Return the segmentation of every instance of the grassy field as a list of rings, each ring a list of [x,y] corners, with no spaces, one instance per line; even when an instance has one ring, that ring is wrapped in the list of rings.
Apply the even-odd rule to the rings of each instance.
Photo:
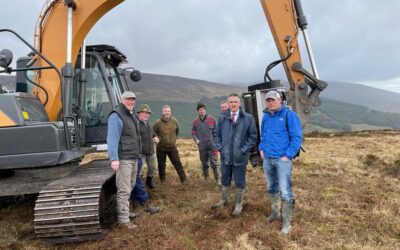
[[[270,212],[262,169],[249,167],[247,173],[248,186],[246,191],[243,214],[237,218],[231,217],[230,212],[233,208],[233,193],[228,207],[215,211],[209,206],[220,198],[220,190],[212,180],[206,182],[202,179],[198,155],[193,142],[188,139],[179,141],[179,147],[182,160],[190,181],[190,186],[182,186],[172,166],[167,165],[167,182],[163,184],[158,183],[157,190],[150,192],[152,203],[161,207],[163,212],[151,216],[145,212],[134,222],[139,225],[135,230],[113,229],[103,240],[83,243],[53,246],[45,244],[35,238],[32,221],[34,202],[29,202],[0,209],[0,248],[9,249],[400,249],[400,132],[384,132],[380,131],[343,134],[320,134],[310,135],[305,138],[304,147],[307,152],[295,161],[293,181],[296,203],[291,234],[286,237],[279,234],[281,222],[267,223],[264,216]]]

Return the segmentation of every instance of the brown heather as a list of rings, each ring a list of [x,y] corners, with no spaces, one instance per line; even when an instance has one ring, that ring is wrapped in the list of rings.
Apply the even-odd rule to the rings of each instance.
[[[35,238],[32,221],[34,202],[10,206],[0,210],[0,248],[11,249],[205,249],[400,249],[400,132],[381,131],[340,134],[315,134],[307,136],[304,141],[305,152],[295,161],[293,184],[296,197],[296,206],[294,211],[292,232],[286,237],[279,234],[280,222],[266,224],[265,215],[270,212],[262,169],[249,167],[247,173],[248,187],[245,196],[244,210],[240,218],[232,218],[229,213],[233,208],[233,193],[228,207],[214,212],[209,206],[220,198],[220,191],[212,179],[203,181],[197,151],[192,140],[186,139],[179,140],[179,147],[182,160],[189,177],[190,186],[181,186],[172,165],[167,165],[167,183],[161,184],[157,181],[157,190],[150,192],[152,203],[161,207],[163,212],[151,216],[145,213],[135,221],[139,226],[136,230],[112,229],[103,240],[83,243],[53,246],[45,244]],[[99,154],[91,157],[98,158]]]

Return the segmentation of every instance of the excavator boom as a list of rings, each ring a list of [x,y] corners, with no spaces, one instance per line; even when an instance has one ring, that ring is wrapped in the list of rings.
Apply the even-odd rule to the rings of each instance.
[[[293,4],[293,0],[261,0],[261,3],[277,48],[281,58],[287,58],[291,50],[291,56],[283,62],[284,68],[290,84],[290,88],[294,89],[297,84],[304,82],[305,78],[303,74],[292,70],[291,67],[295,62],[301,62],[301,59],[298,41],[299,29],[296,22],[296,13]]]
[[[270,89],[283,87],[282,83],[277,83],[270,78],[268,71],[280,63],[282,63],[290,86],[290,90],[286,93],[287,97],[286,101],[300,116],[303,126],[307,123],[311,112],[311,107],[320,105],[319,93],[328,86],[326,83],[318,79],[318,75],[307,31],[307,21],[304,15],[301,7],[300,0],[260,0],[275,43],[279,53],[280,59],[268,65],[264,79],[265,85],[262,85],[264,93]],[[312,74],[303,67],[298,40],[300,33],[303,33],[305,43],[312,70]],[[254,91],[257,87],[249,87],[249,91]],[[262,106],[263,102],[258,101],[258,105]],[[258,116],[262,113],[259,109]]]
[[[50,0],[46,3],[40,16],[37,22],[37,26],[35,32],[35,47],[55,65],[59,70],[65,65],[67,60],[67,54],[68,4],[73,1]],[[87,34],[90,30],[101,17],[124,0],[75,0],[72,15],[72,44],[71,49],[70,62],[75,63],[81,46]],[[46,89],[48,93],[48,100],[45,106],[50,121],[56,121],[62,107],[61,95],[62,87],[59,78],[56,72],[48,70],[41,72],[41,75],[37,77],[40,85]],[[36,92],[43,103],[46,99],[45,94],[39,87]],[[38,62],[40,66],[48,66],[44,61],[39,58]]]

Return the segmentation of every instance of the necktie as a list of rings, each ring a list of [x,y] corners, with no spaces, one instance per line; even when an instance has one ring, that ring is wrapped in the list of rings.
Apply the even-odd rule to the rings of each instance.
[[[232,119],[232,124],[235,123],[235,118],[236,114],[234,111],[232,114],[231,121]]]

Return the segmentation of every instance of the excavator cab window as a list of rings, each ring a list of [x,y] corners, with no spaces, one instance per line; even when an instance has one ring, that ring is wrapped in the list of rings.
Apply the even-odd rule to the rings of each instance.
[[[83,118],[85,122],[85,144],[93,144],[104,143],[106,140],[108,115],[118,103],[124,88],[116,68],[106,62],[96,53],[87,52],[86,57],[85,69],[86,71],[86,82],[84,83],[85,89],[84,96],[84,100],[80,108],[83,112]],[[78,76],[81,70],[81,61],[79,56],[76,64],[75,71],[73,102],[78,106],[79,90]]]
[[[116,100],[120,100],[121,98],[122,93],[124,92],[123,89],[122,82],[120,78],[119,74],[116,68],[109,64],[106,64],[106,74],[108,79],[111,84],[114,96]]]
[[[107,123],[107,119],[103,119],[109,115],[104,113],[103,106],[111,106],[109,97],[107,93],[105,80],[102,75],[100,65],[96,57],[89,55],[86,58],[86,74],[85,93],[84,101],[81,108],[84,112],[85,118],[86,116],[85,123],[86,127],[98,126],[102,124]],[[78,103],[78,82],[78,77],[75,77],[74,81],[75,85],[73,99],[74,97],[74,103]],[[75,76],[78,76],[80,72],[80,63],[77,63],[75,72]]]

